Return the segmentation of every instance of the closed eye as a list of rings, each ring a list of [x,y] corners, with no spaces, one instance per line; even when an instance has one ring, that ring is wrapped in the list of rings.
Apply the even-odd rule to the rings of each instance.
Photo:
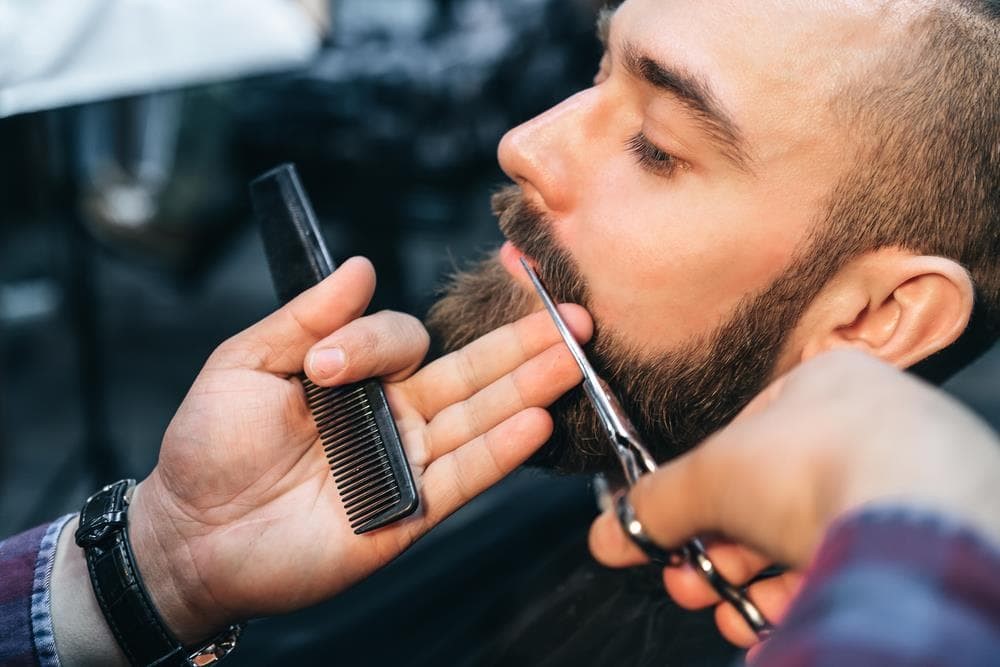
[[[627,149],[632,152],[641,167],[659,176],[669,177],[686,163],[657,147],[649,141],[643,133],[639,132],[628,140],[626,144]]]

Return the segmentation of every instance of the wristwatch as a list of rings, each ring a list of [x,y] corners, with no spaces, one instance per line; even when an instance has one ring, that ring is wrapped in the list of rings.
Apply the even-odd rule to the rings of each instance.
[[[196,650],[186,649],[171,632],[156,609],[142,581],[128,536],[127,511],[136,482],[133,478],[107,485],[89,498],[81,510],[79,526],[75,534],[76,544],[83,548],[95,596],[109,626],[124,654],[132,665],[155,665],[159,667],[200,667],[213,664],[227,655],[235,648],[243,627],[241,623],[231,626]]]

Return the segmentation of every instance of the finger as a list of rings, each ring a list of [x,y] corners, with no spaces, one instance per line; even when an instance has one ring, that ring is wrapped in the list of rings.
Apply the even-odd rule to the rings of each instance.
[[[406,381],[403,389],[425,419],[429,420],[445,407],[466,399],[562,339],[547,312],[539,311],[487,334],[459,350],[441,358],[422,369]],[[592,333],[592,320],[582,307],[571,304],[559,305],[559,311],[579,341],[587,341]]]
[[[373,377],[384,377],[391,380],[408,376],[418,367],[426,354],[429,344],[429,337],[421,322],[411,315],[389,311],[383,311],[351,321],[314,345],[306,357],[305,370],[311,381],[322,386],[338,385]]]
[[[748,589],[748,596],[772,625],[780,624],[801,585],[802,575],[797,572],[787,572],[780,576],[755,583]],[[740,647],[747,648],[757,643],[759,639],[732,605],[727,603],[718,605],[715,612],[715,620],[721,634],[730,642]]]
[[[787,376],[782,376],[772,382],[763,390],[752,399],[738,414],[734,421],[748,418],[766,411],[770,406],[782,396],[787,380]]]
[[[464,401],[452,405],[440,411],[427,426],[428,461],[432,461],[493,428],[515,414],[527,408],[548,406],[560,396],[581,381],[583,375],[565,344],[557,343]]]
[[[746,654],[745,663],[748,667],[756,665],[758,656],[765,643],[766,640],[762,640],[755,644],[748,649]]]
[[[599,515],[592,524],[588,538],[589,549],[596,560],[607,567],[629,567],[648,562],[648,558],[642,552],[623,531],[614,510],[608,510]]]
[[[771,559],[751,549],[728,542],[718,542],[708,546],[707,552],[711,561],[726,580],[736,586],[743,586],[763,570],[772,564]],[[664,585],[671,598],[681,607],[694,610],[717,604],[722,600],[698,570],[690,566],[666,568],[663,573]]]
[[[530,408],[516,414],[482,435],[434,461],[423,474],[423,498],[425,502],[426,521],[421,530],[426,530],[442,520],[487,488],[501,479],[522,463],[548,439],[552,431],[552,421],[547,411],[540,408]]]
[[[780,432],[775,430],[769,413],[740,423],[732,423],[697,447],[640,479],[628,493],[631,503],[649,538],[664,548],[676,548],[695,535],[720,534],[735,542],[746,544],[771,557],[774,561],[795,564],[784,545],[790,536],[795,537],[799,525],[808,517],[809,503],[788,501],[790,494],[797,501],[798,487],[787,484],[786,469],[792,474],[802,468],[789,452],[777,458],[770,452],[781,447]],[[770,474],[752,473],[766,469]]]
[[[685,517],[688,511],[702,513],[705,503],[701,501],[704,488],[697,488],[701,483],[701,473],[691,460],[699,451],[695,450],[641,478],[629,493],[629,498],[647,535],[661,546],[675,548],[694,535],[698,534],[703,523],[700,517],[693,521]],[[626,536],[613,510],[607,510],[592,523],[589,539],[590,550],[598,561],[609,567],[627,567],[648,561],[640,549]],[[671,530],[671,522],[676,520],[680,525],[680,529]]]
[[[803,384],[807,385],[815,367],[823,367],[825,377],[835,370],[840,373],[857,374],[853,366],[857,363],[868,364],[874,361],[870,355],[855,350],[847,349],[845,350],[835,350],[806,361],[773,381],[750,401],[740,412],[734,421],[745,419],[764,412],[780,401],[788,398],[790,394],[802,394]],[[836,386],[841,384],[834,381],[825,384]],[[875,360],[876,365],[882,363]],[[816,401],[816,396],[810,398]]]
[[[299,373],[303,368],[303,361],[308,349],[319,340],[363,314],[373,294],[375,283],[374,269],[368,259],[357,257],[345,261],[333,274],[260,321],[220,345],[208,365],[228,367],[242,366],[280,374]]]
[[[758,640],[756,635],[730,604],[721,604],[715,608],[714,616],[715,622],[720,632],[725,639],[738,647],[746,649],[754,645]],[[751,598],[759,610],[760,606],[755,598]]]

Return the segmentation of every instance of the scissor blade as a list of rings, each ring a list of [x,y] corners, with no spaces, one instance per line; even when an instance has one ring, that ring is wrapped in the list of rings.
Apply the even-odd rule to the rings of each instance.
[[[548,291],[535,271],[522,257],[520,261],[528,274],[546,309],[555,323],[557,329],[583,374],[583,387],[609,437],[617,444],[619,432],[610,402],[606,395],[604,385],[566,324]]]
[[[595,388],[599,388],[598,377],[595,371],[587,359],[581,347],[572,334],[557,308],[551,296],[535,271],[522,257],[520,261],[530,278],[545,307],[553,320],[557,329],[578,365],[583,373],[585,382],[593,384]]]
[[[643,444],[633,425],[610,389],[593,368],[579,344],[573,336],[540,278],[523,257],[519,260],[530,278],[545,307],[582,372],[584,389],[623,465],[626,477],[630,484],[635,482],[639,475],[654,470],[656,466],[655,461]]]

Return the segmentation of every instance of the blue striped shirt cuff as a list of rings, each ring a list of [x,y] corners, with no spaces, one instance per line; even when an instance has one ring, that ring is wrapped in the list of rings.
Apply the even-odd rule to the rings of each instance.
[[[31,622],[33,639],[40,667],[59,667],[60,663],[55,643],[51,612],[51,581],[57,543],[62,530],[66,524],[76,514],[68,514],[58,519],[49,525],[41,541],[35,565],[31,601]]]

